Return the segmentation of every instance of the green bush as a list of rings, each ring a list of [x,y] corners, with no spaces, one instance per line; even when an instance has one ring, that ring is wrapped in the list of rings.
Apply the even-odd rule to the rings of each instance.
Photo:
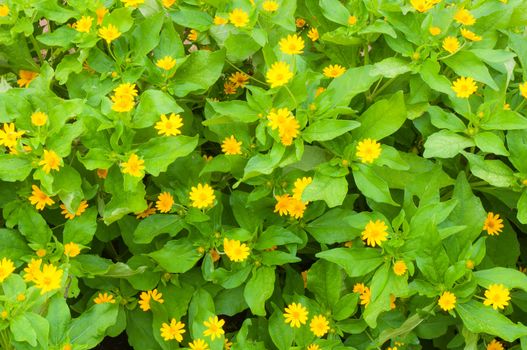
[[[190,348],[196,350],[334,349],[527,349],[527,247],[527,120],[524,116],[527,96],[527,2],[520,0],[304,0],[38,0],[0,0],[0,274],[0,348],[74,350],[95,348],[108,337],[124,336],[135,350]]]

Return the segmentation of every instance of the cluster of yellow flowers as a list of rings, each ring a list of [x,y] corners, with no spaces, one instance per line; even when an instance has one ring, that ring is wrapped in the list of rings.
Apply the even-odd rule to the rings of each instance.
[[[160,330],[161,336],[165,341],[176,340],[179,344],[183,339],[183,335],[186,331],[184,328],[185,324],[172,318],[169,323],[163,323]],[[208,320],[203,322],[204,326],[207,327],[203,333],[204,337],[209,337],[212,342],[217,338],[221,338],[225,333],[223,329],[225,322],[224,320],[220,319],[216,316],[211,316]],[[200,339],[196,339],[188,344],[188,347],[193,350],[208,350],[210,345],[201,338]],[[230,348],[231,344],[225,337],[224,343],[226,350]]]
[[[308,311],[302,304],[293,302],[286,307],[284,313],[285,323],[289,324],[293,328],[300,328],[301,326],[306,324],[308,317]],[[310,325],[310,329],[313,334],[318,337],[322,337],[330,330],[329,322],[325,316],[321,315],[315,315],[311,320]]]
[[[484,294],[485,298],[483,304],[487,306],[492,306],[493,309],[503,309],[509,304],[509,300],[511,299],[509,290],[504,285],[500,284],[490,284]],[[453,293],[448,291],[444,291],[441,295],[438,300],[438,304],[441,309],[445,311],[449,311],[454,309],[456,304],[457,298]]]
[[[289,193],[281,195],[275,195],[277,202],[275,206],[274,212],[278,212],[280,216],[285,215],[289,215],[294,218],[298,219],[303,217],[304,212],[307,207],[308,202],[302,201],[302,195],[305,189],[312,181],[312,177],[304,177],[296,180],[294,184],[293,193],[292,197]]]
[[[44,264],[41,269],[42,259],[32,259],[24,270],[25,274],[23,279],[27,282],[33,282],[37,288],[41,290],[41,294],[61,288],[61,284],[63,273],[63,271],[52,264]]]
[[[112,102],[113,102],[112,109],[117,112],[128,112],[132,110],[134,106],[135,102],[135,98],[138,94],[135,84],[127,83],[122,83],[117,87],[113,90],[114,94],[111,98]]]
[[[228,95],[236,94],[238,88],[244,89],[247,84],[249,80],[249,75],[248,75],[243,72],[233,72],[228,78],[228,82],[227,80],[224,84],[224,92],[227,96]]]
[[[298,122],[290,110],[286,108],[281,108],[277,110],[273,109],[269,112],[267,118],[269,121],[267,125],[273,130],[278,129],[279,136],[282,144],[286,146],[291,145],[294,139],[298,137],[300,126]]]

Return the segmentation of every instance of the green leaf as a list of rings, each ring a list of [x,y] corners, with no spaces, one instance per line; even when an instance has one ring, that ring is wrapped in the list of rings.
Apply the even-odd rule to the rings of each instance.
[[[491,284],[503,284],[507,288],[511,289],[516,288],[522,289],[527,292],[527,276],[523,273],[517,270],[509,268],[500,267],[491,268],[491,269],[476,271],[474,274],[477,283],[482,286],[486,288]]]
[[[147,172],[157,177],[161,172],[165,172],[170,164],[171,164],[178,158],[186,156],[192,152],[196,147],[198,143],[198,136],[191,137],[190,136],[158,137],[152,139],[145,144],[140,146],[138,150],[138,155],[140,155],[144,161],[145,169]]]
[[[350,293],[345,295],[336,303],[332,309],[333,315],[332,313],[332,318],[337,321],[341,321],[350,318],[357,311],[359,298],[359,293]]]
[[[377,74],[383,76],[387,78],[393,78],[397,76],[411,71],[411,69],[409,66],[409,62],[403,60],[399,58],[394,57],[390,57],[374,64],[375,72]]]
[[[406,108],[403,95],[401,91],[396,93],[389,99],[384,99],[377,102],[367,109],[357,120],[362,124],[359,128],[355,130],[353,134],[355,138],[360,140],[367,138],[371,138],[378,141],[394,133],[402,126],[406,119]]]
[[[330,208],[337,206],[342,204],[348,191],[348,184],[345,177],[330,177],[317,172],[312,183],[307,186],[302,195],[302,200],[307,201],[324,200]]]
[[[428,108],[428,112],[431,118],[431,123],[436,127],[440,129],[447,129],[451,131],[458,132],[464,132],[466,128],[464,122],[459,118],[455,114],[446,112],[445,110],[439,107],[435,106],[431,106]]]
[[[261,47],[252,37],[244,33],[234,34],[228,36],[224,43],[226,51],[226,57],[229,61],[238,62],[242,61],[248,58],[260,49]]]
[[[265,304],[266,300],[270,298],[273,293],[275,280],[275,267],[270,267],[262,266],[262,267],[255,269],[251,278],[246,285],[243,292],[244,298],[254,315],[262,316],[266,316]]]
[[[162,268],[171,273],[183,273],[189,270],[201,259],[202,255],[197,251],[197,247],[195,247],[189,239],[181,239],[179,240],[172,240],[166,243],[162,249],[153,252],[148,255],[154,259]],[[177,260],[173,258],[177,256]]]
[[[379,250],[371,248],[335,248],[329,250],[323,251],[314,255],[317,257],[332,262],[342,267],[350,277],[357,277],[362,276],[374,270],[383,263],[384,258],[380,254]]]
[[[0,256],[4,257],[8,257],[14,260],[17,260],[23,256],[28,255],[32,253],[23,237],[17,231],[9,229],[4,228],[0,228],[0,240],[2,243],[0,246]]]
[[[470,138],[455,133],[449,130],[442,130],[429,136],[424,145],[425,149],[423,156],[427,158],[437,157],[442,158],[452,158],[466,148],[475,146],[475,142]]]
[[[92,348],[99,344],[105,336],[106,330],[116,322],[119,306],[118,304],[105,303],[101,304],[95,304],[77,318],[73,319],[68,330],[70,342],[79,346],[84,346],[87,348]]]
[[[517,215],[518,221],[523,224],[527,224],[527,191],[523,191],[522,196],[521,194],[520,198],[517,203],[518,214]]]
[[[158,90],[151,90],[146,91],[141,94],[139,103],[134,114],[133,125],[136,128],[145,128],[150,127],[160,120],[160,114],[181,113],[183,110],[169,94]]]
[[[293,341],[294,335],[292,327],[291,328],[289,324],[285,323],[285,319],[282,313],[278,308],[273,313],[269,319],[268,328],[270,336],[275,346],[280,350],[290,350]]]
[[[50,299],[46,318],[49,323],[50,328],[49,331],[49,339],[52,345],[61,345],[66,335],[66,332],[71,319],[70,312],[69,308],[64,297],[60,294],[56,294]]]
[[[476,155],[465,152],[463,152],[464,156],[468,159],[471,171],[474,175],[486,181],[493,186],[500,187],[509,187],[516,183],[516,179],[513,172],[506,164],[499,160],[486,160],[481,156]]]
[[[207,31],[212,24],[212,17],[206,12],[187,8],[183,7],[179,7],[177,11],[171,11],[170,16],[174,22],[184,27],[192,28],[198,31],[202,32]]]
[[[262,250],[270,248],[274,246],[284,245],[288,244],[295,243],[299,244],[303,242],[301,238],[296,235],[292,232],[286,229],[279,226],[272,225],[267,228],[259,237],[255,244],[254,244],[253,248],[258,250]]]
[[[0,154],[0,180],[9,182],[22,181],[28,176],[32,169],[31,161],[27,159],[21,158],[19,156],[4,154]]]
[[[395,202],[392,198],[388,185],[384,179],[376,174],[371,167],[367,166],[363,164],[358,164],[358,170],[353,172],[353,176],[358,189],[360,190],[363,195],[374,200],[378,202],[390,204],[396,206],[400,205]]]
[[[20,209],[23,210],[23,214],[19,215],[18,227],[20,231],[26,238],[29,242],[38,244],[44,246],[51,240],[52,232],[44,218],[33,208],[28,206],[29,205],[25,205]]]
[[[319,5],[322,12],[325,17],[331,21],[343,25],[348,26],[348,19],[350,15],[348,10],[340,1],[336,0],[319,0]]]
[[[315,239],[317,242],[327,244],[333,244],[339,242],[345,242],[350,241],[359,236],[364,227],[367,222],[367,220],[363,223],[361,219],[364,215],[340,208],[336,208],[329,210],[321,216],[308,224],[305,228]]]
[[[475,135],[474,140],[476,145],[481,151],[489,153],[493,153],[498,155],[509,156],[509,153],[505,147],[501,138],[497,135],[491,132],[482,132]]]
[[[485,333],[499,337],[510,343],[519,338],[527,335],[527,327],[520,324],[513,323],[510,319],[488,306],[484,306],[482,303],[472,300],[468,301],[470,302],[456,305],[456,310],[466,327],[473,333]]]
[[[312,265],[308,271],[307,278],[307,289],[313,292],[318,302],[333,308],[338,301],[343,283],[342,272],[338,265],[325,260],[319,260]]]
[[[66,48],[72,46],[72,43],[79,33],[74,29],[66,26],[62,26],[51,32],[46,33],[36,36],[37,40],[47,46],[56,46]]]
[[[22,342],[28,342],[31,346],[35,347],[37,344],[37,335],[34,329],[25,314],[19,314],[11,320],[10,325],[10,330],[13,337],[15,341]]]
[[[176,96],[181,97],[185,96],[192,92],[202,92],[206,90],[218,80],[222,72],[225,58],[225,51],[221,50],[213,52],[202,50],[193,52],[183,64],[179,67],[171,85],[170,86]]]
[[[468,51],[459,51],[454,55],[442,60],[458,75],[464,77],[471,77],[476,80],[487,85],[493,89],[498,91],[498,87],[490,74],[488,69],[484,63],[473,53]]]
[[[143,58],[158,45],[160,39],[159,36],[160,31],[163,24],[163,19],[164,15],[161,11],[135,24],[132,34],[132,38],[130,48],[135,57],[142,59]]]
[[[391,25],[382,20],[378,19],[378,20],[374,22],[374,23],[367,26],[363,29],[359,31],[359,34],[378,33],[386,34],[393,38],[397,38],[397,35],[395,31]]]
[[[360,126],[359,122],[351,120],[319,120],[309,125],[302,133],[302,137],[305,141],[309,142],[318,141],[326,141],[331,140],[343,134]]]
[[[154,238],[161,234],[166,233],[173,237],[185,227],[184,221],[177,215],[155,214],[142,220],[136,228],[133,234],[135,243],[142,244],[150,243]]]
[[[514,111],[504,110],[500,110],[489,114],[483,118],[481,122],[480,127],[485,130],[521,130],[527,128],[527,119],[518,113]]]
[[[440,64],[436,61],[431,60],[427,59],[422,65],[419,73],[424,82],[431,88],[439,92],[444,93],[452,97],[456,96],[455,95],[453,89],[452,91],[451,82],[443,75],[439,74],[441,68]]]
[[[64,239],[63,238],[64,243],[72,242],[85,245],[91,242],[95,233],[97,229],[97,217],[98,215],[97,208],[93,207],[89,207],[85,212],[71,220],[68,220],[65,224],[63,235]]]
[[[243,101],[236,100],[232,101],[216,102],[208,99],[208,103],[219,116],[227,116],[231,120],[226,120],[225,123],[236,122],[248,123],[253,122],[259,119],[258,112],[254,110],[249,106],[247,102]],[[213,124],[218,124],[214,121],[219,117],[214,116],[213,118],[209,118],[202,124],[207,126]]]

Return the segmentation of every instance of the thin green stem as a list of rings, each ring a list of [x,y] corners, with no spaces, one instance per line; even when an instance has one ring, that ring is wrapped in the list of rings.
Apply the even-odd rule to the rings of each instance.
[[[384,90],[388,87],[395,81],[396,77],[390,79],[382,86],[371,94],[370,99],[372,100]]]
[[[31,42],[33,45],[34,49],[36,52],[40,62],[42,63],[43,59],[40,46],[33,35],[30,35],[29,38]]]
[[[295,97],[292,93],[291,91],[287,85],[284,86],[286,90],[287,90],[294,102],[295,106],[295,108],[298,104],[298,103]]]
[[[258,79],[254,78],[254,77],[249,75],[232,63],[228,60],[225,61],[235,69],[240,72],[245,74],[249,76],[249,78],[263,85],[265,85],[267,86],[268,84]]]
[[[119,72],[119,75],[122,75],[121,66],[120,62],[117,58],[113,52],[112,47],[111,49],[111,44],[107,42],[107,45],[108,51],[110,55],[115,61],[117,65],[117,68]]]
[[[524,98],[520,104],[514,109],[515,112],[519,111],[525,104],[527,99]]]

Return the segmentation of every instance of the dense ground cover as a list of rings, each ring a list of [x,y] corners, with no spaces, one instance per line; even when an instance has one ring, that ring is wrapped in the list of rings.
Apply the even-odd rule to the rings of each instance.
[[[0,0],[0,348],[7,349],[85,350],[125,339],[136,350],[189,348],[194,350],[309,349],[527,349],[527,188],[527,120],[524,116],[527,96],[527,3],[521,0],[349,0],[103,0]]]

